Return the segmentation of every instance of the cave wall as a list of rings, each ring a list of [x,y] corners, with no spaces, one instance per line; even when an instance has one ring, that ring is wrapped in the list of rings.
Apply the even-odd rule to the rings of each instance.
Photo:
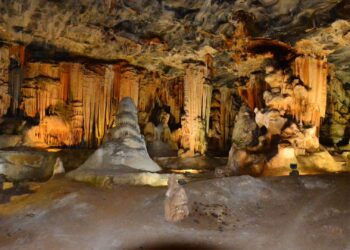
[[[93,147],[101,144],[108,128],[115,125],[114,116],[118,102],[124,97],[130,96],[138,107],[140,127],[148,142],[162,141],[185,157],[210,151],[227,152],[236,136],[234,132],[238,111],[243,101],[251,111],[265,109],[278,110],[282,116],[291,116],[297,122],[306,126],[315,127],[322,140],[336,143],[346,140],[347,132],[348,97],[343,84],[334,72],[335,68],[329,65],[327,55],[308,41],[303,41],[294,48],[287,44],[275,40],[250,38],[243,22],[238,22],[236,30],[231,37],[224,36],[225,49],[232,59],[233,65],[220,65],[207,50],[197,55],[199,60],[182,60],[184,68],[181,74],[172,72],[154,71],[131,65],[127,61],[103,62],[91,59],[82,60],[74,57],[69,60],[62,60],[44,61],[30,58],[33,51],[27,51],[24,46],[14,45],[1,46],[0,60],[1,80],[0,116],[12,116],[30,120],[24,132],[23,146],[76,146]],[[222,68],[226,67],[230,73],[223,75]]]
[[[215,107],[219,113],[218,119],[214,119],[211,113],[215,110],[212,100],[213,87],[207,80],[210,71],[206,65],[190,63],[183,76],[170,78],[156,72],[152,72],[123,63],[115,64],[76,62],[63,61],[59,62],[43,62],[33,61],[21,57],[19,52],[15,56],[11,56],[11,46],[1,48],[2,87],[0,103],[1,117],[14,117],[31,121],[24,133],[23,145],[36,147],[57,146],[79,146],[92,147],[100,145],[108,128],[115,125],[114,116],[117,105],[122,98],[128,96],[132,98],[139,111],[139,122],[149,142],[160,140],[170,144],[174,150],[179,150],[180,154],[191,156],[197,153],[204,154],[207,149],[207,138],[214,137],[214,128],[220,149],[225,151],[225,145],[229,145],[231,139],[229,135],[233,119],[229,119],[231,113],[232,91],[225,87],[218,88],[220,95],[219,105]],[[11,67],[10,59],[14,61]],[[161,133],[158,139],[156,133]]]

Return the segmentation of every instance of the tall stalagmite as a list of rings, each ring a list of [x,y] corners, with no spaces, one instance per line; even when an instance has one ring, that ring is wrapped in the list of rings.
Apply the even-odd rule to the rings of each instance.
[[[205,87],[206,67],[194,64],[189,64],[185,71],[184,84],[184,104],[185,116],[183,117],[181,146],[185,150],[186,154],[185,155],[191,156],[198,152],[202,154],[206,151],[206,142],[205,138],[206,122],[208,121],[207,112],[208,107],[211,102],[211,88]]]
[[[301,116],[301,120],[305,122],[310,123],[319,127],[320,123],[320,119],[325,117],[326,110],[327,96],[327,84],[328,68],[328,64],[326,59],[318,59],[308,56],[305,56],[296,58],[293,70],[295,75],[299,77],[305,85],[305,86],[309,88],[307,101],[308,107],[308,111]]]

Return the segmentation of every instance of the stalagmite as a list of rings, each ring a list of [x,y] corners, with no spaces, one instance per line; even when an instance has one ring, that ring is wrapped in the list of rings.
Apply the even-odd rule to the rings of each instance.
[[[137,115],[137,110],[130,96],[122,99],[119,105],[116,117],[117,124],[115,128],[111,129],[108,133],[109,136],[104,144],[92,154],[84,164],[76,170],[69,174],[71,177],[77,180],[84,180],[87,178],[96,178],[96,176],[116,176],[121,174],[121,172],[137,172],[140,170],[152,172],[160,171],[161,169],[148,155],[144,139],[140,132]]]
[[[164,204],[164,209],[165,219],[170,222],[177,222],[182,220],[186,218],[189,214],[188,202],[188,198],[184,188],[179,185],[176,179],[176,175],[171,175],[168,180],[168,189],[166,193],[166,198]]]

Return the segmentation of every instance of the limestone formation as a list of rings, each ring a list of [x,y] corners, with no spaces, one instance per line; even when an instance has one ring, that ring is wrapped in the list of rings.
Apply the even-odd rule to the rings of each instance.
[[[140,132],[137,115],[137,110],[133,101],[130,97],[125,97],[120,101],[116,117],[116,127],[109,130],[107,141],[92,154],[84,164],[76,170],[70,173],[70,176],[76,179],[81,178],[78,176],[86,174],[97,175],[103,174],[114,176],[121,172],[132,172],[132,169],[153,172],[161,171],[161,169],[148,155],[144,139]]]
[[[260,128],[264,126],[265,126],[270,135],[277,135],[281,134],[281,131],[287,120],[286,118],[281,117],[279,111],[273,110],[262,113],[261,111],[255,110],[255,119],[256,123]]]
[[[164,209],[165,219],[170,222],[178,222],[184,219],[189,215],[188,198],[184,188],[179,185],[178,183],[175,175],[171,175],[168,180],[168,189],[166,193],[166,198],[164,204]]]
[[[60,175],[60,174],[64,174],[65,172],[65,168],[64,168],[62,160],[58,157],[57,157],[54,167],[53,172],[53,176]]]
[[[233,130],[232,139],[233,143],[239,148],[244,148],[248,146],[251,146],[256,143],[256,129],[257,127],[253,117],[253,113],[251,112],[247,106],[242,106],[236,118],[236,122]]]
[[[225,168],[219,169],[219,168],[215,171],[218,176],[244,175],[247,174],[255,176],[260,176],[265,169],[267,156],[265,152],[256,152],[255,150],[243,149],[237,148],[234,143],[231,148],[229,153],[228,162]]]
[[[2,17],[0,27],[0,148],[23,146],[27,147],[92,148],[101,147],[84,167],[105,166],[112,169],[116,166],[126,165],[136,169],[155,171],[159,170],[146,152],[145,139],[150,149],[154,143],[181,157],[226,155],[232,146],[229,162],[236,173],[249,173],[250,169],[260,169],[277,164],[293,152],[295,157],[324,152],[320,143],[341,151],[350,141],[350,103],[349,92],[350,24],[348,14],[349,0],[325,0],[291,1],[283,0],[231,1],[180,1],[158,0],[137,1],[111,0],[97,1],[93,0],[73,1],[66,4],[56,1],[1,1]],[[136,109],[124,107],[124,98],[131,98]],[[22,125],[8,127],[14,120]]]

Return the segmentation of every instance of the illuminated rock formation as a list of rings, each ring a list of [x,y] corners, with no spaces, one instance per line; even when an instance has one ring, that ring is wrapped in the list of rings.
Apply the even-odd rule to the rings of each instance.
[[[206,124],[209,120],[210,114],[209,114],[211,99],[211,88],[205,88],[205,80],[206,72],[204,66],[194,65],[189,65],[185,72],[184,85],[184,107],[185,113],[182,119],[182,130],[181,147],[182,149],[179,153],[184,156],[193,156],[197,152],[203,154],[206,150],[206,146],[205,133],[207,125]]]
[[[71,177],[78,180],[81,180],[88,176],[87,178],[92,178],[97,175],[112,176],[119,175],[117,173],[131,171],[133,169],[152,172],[160,171],[161,169],[148,155],[144,139],[140,132],[137,116],[137,110],[130,96],[122,99],[119,105],[116,120],[116,127],[110,130],[106,139],[106,142],[89,157],[87,161],[78,169],[70,173]]]
[[[11,97],[9,91],[8,79],[9,77],[9,63],[10,65],[9,51],[7,47],[1,47],[0,50],[0,117],[1,117],[6,114],[10,106],[11,101]]]
[[[64,120],[58,116],[48,116],[41,120],[40,125],[31,127],[26,133],[24,139],[24,146],[37,147],[60,146],[68,146],[72,145],[73,140],[72,136],[73,136],[72,130],[68,122]]]
[[[256,130],[257,126],[255,122],[253,117],[253,113],[247,108],[248,107],[243,105],[240,109],[238,115],[236,116],[236,120],[232,136],[232,140],[235,145],[240,148],[246,148],[246,147],[254,145],[256,142]]]
[[[303,97],[305,103],[300,105],[303,113],[300,115],[297,110],[294,111],[294,115],[304,122],[313,124],[318,127],[320,126],[320,119],[325,117],[327,98],[327,87],[328,65],[326,60],[322,60],[313,58],[309,56],[296,58],[294,66],[294,74],[300,77],[300,79],[306,87],[310,89],[307,94],[307,98]],[[304,105],[308,108],[302,106]]]
[[[118,104],[124,97],[130,97],[138,109],[138,120],[141,132],[145,134],[148,143],[160,141],[175,150],[183,157],[201,154],[226,154],[233,141],[240,150],[243,144],[258,143],[261,136],[268,140],[277,137],[283,138],[285,126],[296,124],[295,137],[300,141],[309,136],[307,129],[313,130],[312,139],[326,131],[331,140],[339,146],[348,140],[349,99],[345,90],[350,78],[348,67],[349,49],[349,21],[335,19],[346,18],[347,2],[334,0],[316,1],[227,1],[184,1],[117,1],[113,0],[77,2],[62,5],[57,1],[47,1],[39,5],[34,1],[23,2],[16,0],[1,3],[6,12],[0,25],[1,36],[0,61],[0,118],[6,120],[5,114],[26,121],[26,136],[20,140],[29,145],[67,147],[74,146],[94,148],[101,145],[108,130],[118,123],[113,116],[117,110]],[[257,109],[255,134],[251,137],[240,131],[249,130],[253,127],[241,128],[247,117],[237,114],[243,103],[253,111]],[[298,152],[309,147],[288,141]],[[330,84],[327,98],[327,86],[328,76],[334,84]],[[269,39],[277,37],[285,42]],[[317,148],[315,140],[310,147]],[[327,127],[321,127],[323,119]]]
[[[300,169],[307,172],[309,165],[304,159],[307,155],[315,157],[315,167],[323,171],[325,161],[329,161],[330,169],[336,169],[334,160],[330,157],[324,158],[324,154],[329,153],[320,147],[318,135],[322,118],[326,117],[327,89],[329,66],[325,57],[304,52],[304,55],[292,56],[295,51],[282,43],[265,40],[257,40],[250,44],[249,51],[256,53],[271,53],[274,57],[261,64],[265,66],[263,73],[261,65],[259,70],[261,77],[250,77],[245,86],[239,88],[239,95],[251,110],[255,110],[255,123],[259,128],[253,136],[251,132],[247,134],[242,132],[248,125],[237,126],[245,120],[242,112],[239,113],[233,134],[233,142],[229,157],[229,161],[226,169],[218,169],[218,174],[249,174],[256,175],[270,173],[273,169],[277,172],[289,173],[289,164],[299,164]],[[289,60],[289,66],[282,69],[277,68],[280,60]],[[240,139],[244,135],[250,135],[250,139]],[[282,59],[280,54],[285,53],[286,57]],[[269,46],[260,47],[264,43]],[[278,55],[275,51],[282,51]],[[248,111],[246,117],[250,116]],[[240,131],[236,130],[241,127]]]
[[[257,124],[260,128],[264,126],[267,130],[270,135],[277,135],[281,134],[281,131],[287,120],[286,118],[281,117],[280,112],[275,110],[268,111],[264,113],[261,112],[256,110],[255,117],[256,124]]]

